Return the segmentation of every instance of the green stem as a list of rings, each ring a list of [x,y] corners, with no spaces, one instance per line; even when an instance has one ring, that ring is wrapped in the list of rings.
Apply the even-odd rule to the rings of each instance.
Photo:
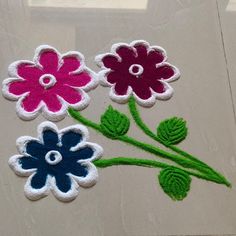
[[[194,172],[183,169],[180,168],[172,165],[170,165],[153,160],[142,159],[127,157],[114,157],[116,158],[104,159],[96,160],[93,162],[96,166],[100,168],[104,168],[116,165],[131,165],[147,167],[152,168],[162,168],[173,167],[181,170],[189,174],[198,178],[203,179],[208,181],[212,181],[219,184],[225,184],[217,178],[213,179],[208,176],[203,174],[199,174]]]
[[[204,167],[202,167],[198,165],[191,160],[176,155],[163,150],[157,147],[155,147],[149,144],[141,142],[128,136],[124,135],[125,136],[120,136],[116,138],[116,139],[121,141],[125,143],[128,143],[136,147],[153,154],[161,157],[167,159],[171,160],[185,168],[191,168],[201,172],[204,172]],[[84,117],[78,112],[75,110],[69,107],[68,111],[69,113],[73,118],[87,126],[92,128],[96,130],[101,133],[102,133],[102,131],[99,124],[97,124],[89,120]],[[230,183],[226,180],[221,178],[217,181],[230,187]],[[216,176],[210,173],[208,173],[208,177],[214,182],[215,182]]]
[[[199,163],[197,164],[205,169],[202,169],[202,170],[217,176],[218,177],[225,180],[227,182],[228,182],[221,174],[217,172],[212,168],[192,155],[188,153],[173,145],[168,145],[164,143],[159,139],[157,135],[152,132],[149,128],[143,121],[136,106],[135,100],[132,96],[129,101],[129,109],[134,121],[143,132],[151,138],[156,141],[163,145],[182,156],[183,156],[196,163]]]

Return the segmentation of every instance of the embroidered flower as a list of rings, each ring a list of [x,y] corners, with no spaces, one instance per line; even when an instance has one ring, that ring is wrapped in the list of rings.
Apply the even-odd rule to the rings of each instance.
[[[38,127],[38,131],[39,135],[38,139],[26,136],[21,137],[17,140],[17,144],[20,155],[12,156],[9,160],[10,167],[20,176],[29,176],[29,177],[25,185],[25,193],[28,198],[32,200],[36,200],[45,196],[51,191],[60,201],[69,201],[74,199],[78,194],[79,185],[85,187],[89,187],[95,184],[98,177],[97,170],[92,161],[99,158],[102,154],[102,149],[98,144],[87,142],[88,136],[88,131],[83,125],[77,125],[68,127],[59,131],[54,123],[48,122],[41,123]]]
[[[173,93],[173,88],[167,83],[179,78],[180,74],[178,69],[174,66],[168,63],[166,53],[164,49],[158,46],[150,46],[147,42],[139,40],[140,41],[134,41],[129,44],[121,43],[112,45],[111,52],[97,56],[95,59],[98,64],[103,70],[99,72],[99,77],[103,85],[109,86],[111,87],[110,96],[114,101],[121,103],[127,102],[130,96],[133,95],[139,104],[143,106],[150,106],[154,105],[156,99],[167,99],[171,97]]]
[[[50,120],[59,120],[65,117],[68,106],[78,109],[84,109],[88,104],[90,99],[84,91],[87,91],[93,88],[97,85],[94,73],[84,65],[84,56],[78,52],[72,51],[62,55],[54,48],[46,45],[42,45],[37,48],[35,52],[35,56],[33,62],[24,60],[14,62],[8,67],[10,78],[3,80],[3,93],[6,98],[13,100],[18,100],[17,105],[17,114],[23,119],[34,119],[38,114],[41,111],[46,118]]]

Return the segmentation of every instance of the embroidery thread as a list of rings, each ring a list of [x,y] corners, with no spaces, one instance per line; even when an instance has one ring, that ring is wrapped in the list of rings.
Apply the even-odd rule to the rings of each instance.
[[[103,150],[99,145],[87,141],[89,137],[87,129],[81,125],[70,126],[62,130],[58,130],[56,125],[47,121],[42,123],[38,127],[38,139],[24,135],[17,140],[17,145],[20,155],[12,156],[9,160],[9,164],[16,174],[22,176],[29,176],[24,188],[25,194],[30,200],[36,200],[48,195],[50,190],[52,191],[56,198],[62,201],[70,201],[76,198],[78,194],[79,186],[86,187],[91,187],[97,182],[98,176],[97,170],[92,162],[102,156]]]
[[[96,74],[91,70],[85,66],[84,57],[81,53],[75,51],[71,51],[61,55],[55,48],[47,45],[42,45],[36,49],[33,61],[22,60],[14,62],[10,65],[8,70],[10,77],[3,81],[3,94],[7,99],[14,100],[18,100],[16,106],[16,110],[19,117],[25,120],[30,120],[36,118],[41,111],[46,120],[57,121],[62,119],[66,116],[68,107],[71,107],[80,110],[84,109],[89,103],[90,99],[86,92],[96,87],[98,82],[96,78]]]

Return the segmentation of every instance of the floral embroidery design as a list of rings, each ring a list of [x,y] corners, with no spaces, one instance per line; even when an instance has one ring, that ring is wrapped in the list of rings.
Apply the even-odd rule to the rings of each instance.
[[[90,187],[96,183],[98,177],[97,170],[92,161],[93,161],[101,157],[103,151],[101,147],[94,143],[87,142],[88,136],[88,131],[83,125],[76,125],[68,127],[59,131],[56,126],[56,125],[50,122],[44,122],[39,125],[38,130],[39,135],[38,139],[26,136],[21,137],[17,140],[17,144],[20,155],[15,155],[9,159],[9,164],[16,174],[29,177],[25,185],[25,193],[28,198],[32,200],[36,200],[45,196],[48,195],[50,190],[52,191],[56,198],[62,201],[69,201],[74,199],[78,194],[78,190],[79,186],[86,187]]]
[[[61,55],[55,48],[43,44],[36,49],[33,62],[24,60],[14,62],[8,67],[10,78],[3,80],[3,93],[5,97],[11,100],[18,100],[16,107],[17,113],[22,119],[28,120],[36,118],[41,111],[47,119],[55,121],[63,119],[66,115],[66,111],[69,106],[78,110],[84,109],[88,104],[90,99],[86,92],[84,92],[96,87],[97,83],[95,74],[85,66],[84,57],[81,53],[75,51],[71,51]]]
[[[177,145],[185,140],[188,134],[188,128],[185,120],[180,117],[173,117],[165,119],[158,124],[156,131],[152,131],[141,117],[137,104],[147,107],[154,105],[156,99],[167,99],[172,96],[173,90],[169,83],[179,78],[180,74],[176,67],[168,63],[165,50],[158,46],[151,46],[141,39],[128,44],[121,43],[113,45],[110,53],[96,56],[96,61],[102,69],[98,73],[98,77],[102,84],[111,87],[110,94],[111,99],[120,103],[128,102],[128,109],[130,117],[109,105],[105,112],[101,114],[100,121],[96,123],[82,115],[77,109],[83,109],[88,103],[88,98],[84,90],[95,86],[94,74],[84,66],[82,56],[76,52],[71,52],[60,56],[56,50],[48,46],[41,47],[36,50],[36,59],[32,62],[24,61],[13,63],[10,67],[10,72],[15,78],[6,79],[3,84],[4,95],[10,98],[18,98],[18,114],[24,119],[32,119],[42,110],[43,114],[48,118],[57,120],[64,116],[67,108],[68,113],[77,121],[95,130],[109,139],[125,143],[153,155],[154,159],[148,159],[137,157],[118,156],[99,159],[102,155],[102,149],[99,145],[87,142],[88,138],[87,129],[81,125],[70,126],[59,131],[54,123],[46,122],[38,126],[39,139],[28,137],[20,137],[17,141],[20,155],[16,155],[10,158],[9,164],[16,174],[23,176],[29,176],[25,186],[25,194],[29,199],[36,200],[47,195],[51,190],[58,200],[69,201],[77,196],[79,186],[89,187],[96,183],[98,176],[96,167],[105,168],[117,165],[131,165],[158,169],[156,179],[163,191],[173,200],[182,201],[189,193],[193,177],[231,187],[231,183],[219,172],[195,156],[181,149]],[[139,129],[157,144],[152,144],[138,140],[138,138],[128,135],[132,120]]]
[[[111,49],[111,53],[107,53],[97,56],[95,59],[97,63],[103,70],[99,72],[99,77],[103,85],[111,87],[110,96],[114,101],[121,103],[126,103],[132,94],[138,103],[143,106],[151,106],[155,104],[155,100],[159,99],[163,100],[168,99],[172,96],[173,90],[169,83],[179,78],[180,74],[178,68],[168,63],[166,53],[164,49],[158,46],[151,46],[146,41],[138,40],[139,41],[134,41],[129,44],[122,43],[114,44]]]

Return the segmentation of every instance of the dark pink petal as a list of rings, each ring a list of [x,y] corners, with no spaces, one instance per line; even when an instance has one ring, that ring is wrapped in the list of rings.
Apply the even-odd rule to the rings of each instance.
[[[112,72],[114,71],[110,72],[109,72],[106,77],[107,77],[107,81],[112,84],[117,83],[121,80],[122,80],[120,73],[119,75],[116,71]]]
[[[160,63],[164,61],[164,56],[161,51],[155,50],[153,50],[149,52],[147,57],[147,61],[148,65],[149,63],[156,64]]]
[[[118,58],[112,55],[107,55],[106,57],[105,55],[102,59],[102,61],[104,65],[106,68],[110,68],[114,70],[118,68],[119,68],[120,62],[119,63]]]
[[[59,112],[62,107],[61,101],[59,99],[55,93],[51,92],[46,92],[48,93],[45,93],[43,97],[43,101],[44,101],[49,111],[54,112]]]
[[[146,59],[147,55],[147,49],[145,45],[143,44],[137,44],[133,47],[136,49],[137,53],[137,57],[143,59],[141,60]]]
[[[158,93],[162,93],[165,92],[165,88],[163,84],[159,81],[158,80],[156,81],[155,82],[151,84],[151,88],[156,92]]]
[[[45,49],[47,50],[43,50],[39,56],[39,63],[42,65],[44,73],[52,73],[57,71],[58,69],[59,56],[58,56],[57,52],[52,49]]]
[[[175,73],[174,69],[170,66],[169,65],[166,65],[162,66],[158,68],[157,67],[155,71],[156,77],[156,78],[163,79],[168,79],[174,75]]]
[[[64,73],[68,74],[68,73],[73,71],[78,70],[81,64],[79,60],[75,55],[73,55],[69,56],[63,57],[63,63],[59,70],[60,73]]]
[[[135,53],[133,49],[131,48],[133,47],[122,46],[120,48],[119,46],[116,50],[116,53],[120,56],[122,60],[122,64],[126,63],[130,64],[129,65],[134,63],[135,61]]]
[[[21,95],[29,91],[30,91],[30,90],[29,86],[28,86],[26,81],[17,81],[10,83],[9,88],[9,92],[15,95]]]
[[[74,74],[68,75],[68,77],[63,79],[62,83],[73,87],[81,87],[86,86],[90,81],[91,83],[92,78],[91,77],[88,73],[84,72],[83,72],[79,74]]]
[[[127,83],[119,82],[117,84],[116,82],[114,89],[117,95],[126,95],[128,90],[128,85]]]
[[[39,79],[39,78],[43,73],[40,69],[36,67],[36,66],[29,63],[22,63],[24,64],[19,64],[17,68],[17,73],[18,75],[26,80],[29,80],[34,81]]]
[[[81,101],[82,99],[82,97],[80,93],[73,88],[72,88],[68,86],[64,85],[65,86],[62,86],[60,90],[57,91],[57,94],[60,96],[66,101],[70,104],[75,104]]]
[[[36,94],[32,93],[29,93],[23,100],[21,105],[25,111],[30,112],[32,112],[36,110],[39,105],[40,101],[41,101],[41,97]]]
[[[146,83],[138,82],[132,84],[132,88],[136,95],[140,98],[144,100],[145,100],[151,97],[152,93],[151,95],[151,91],[149,87]]]

